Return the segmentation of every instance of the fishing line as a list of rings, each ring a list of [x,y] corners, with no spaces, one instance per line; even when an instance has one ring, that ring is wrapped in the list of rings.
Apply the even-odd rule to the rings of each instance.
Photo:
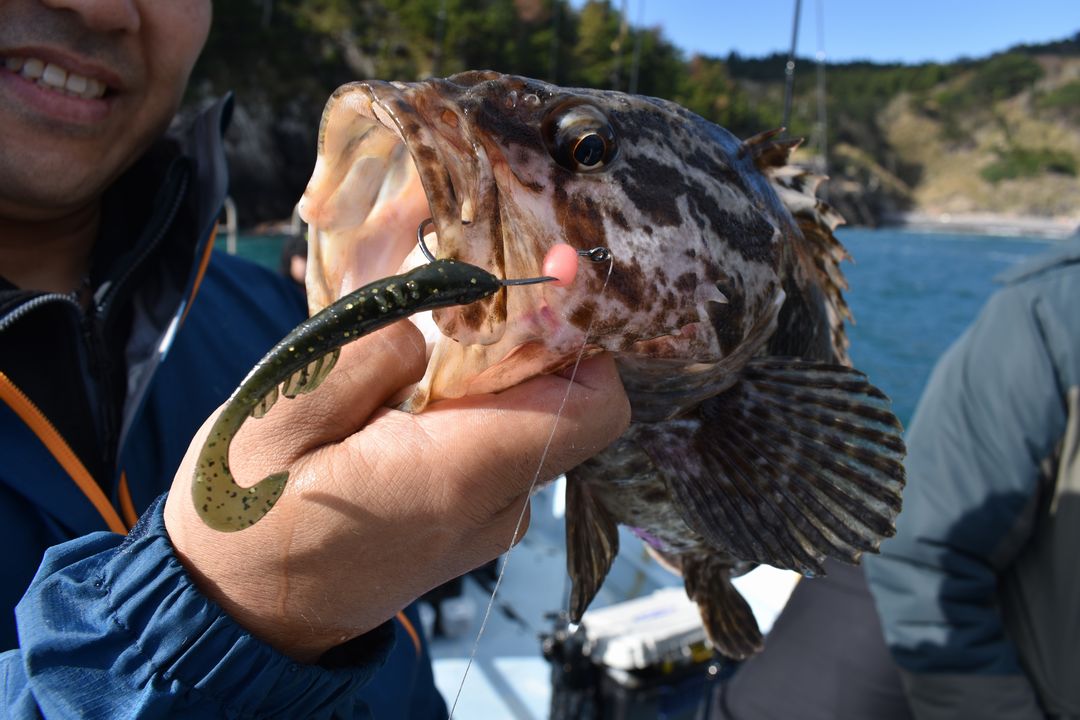
[[[533,492],[538,482],[544,462],[552,444],[557,427],[573,386],[579,366],[584,354],[596,317],[594,312],[584,333],[583,341],[573,365],[566,391],[562,399],[528,491],[498,575],[485,610],[477,636],[474,641],[465,669],[450,711],[448,720],[452,720],[469,672],[477,654],[480,641],[484,633],[493,608],[498,591],[502,583],[526,513],[530,505]],[[614,260],[609,252],[604,258],[608,261],[609,267],[599,294],[601,298],[606,291],[613,270]]]

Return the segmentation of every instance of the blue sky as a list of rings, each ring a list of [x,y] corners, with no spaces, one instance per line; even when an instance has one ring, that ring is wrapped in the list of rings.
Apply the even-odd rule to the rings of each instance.
[[[1022,42],[1040,42],[1068,37],[1080,31],[1080,0],[803,0],[798,49],[801,56],[812,57],[818,49],[818,8],[823,8],[825,54],[830,61],[866,59],[882,62],[950,61],[962,56],[981,57]],[[747,56],[760,56],[775,51],[788,51],[795,0],[625,0],[627,13],[634,25],[662,26],[667,37],[684,50],[723,56],[732,50]],[[610,0],[613,7],[621,8],[624,0]],[[579,8],[585,0],[573,0]]]

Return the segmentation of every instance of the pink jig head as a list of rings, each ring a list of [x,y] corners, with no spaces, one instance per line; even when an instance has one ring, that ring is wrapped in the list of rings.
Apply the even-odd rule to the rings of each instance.
[[[557,243],[550,248],[546,254],[542,266],[542,275],[557,278],[550,283],[557,287],[568,287],[573,282],[578,270],[579,260],[578,251],[566,243]]]
[[[607,262],[611,260],[611,253],[607,248],[598,247],[587,250],[576,250],[572,247],[564,243],[557,243],[551,247],[545,256],[542,269],[544,275],[553,278],[549,284],[559,287],[567,287],[571,285],[576,275],[579,265],[579,258],[585,258],[594,263]]]

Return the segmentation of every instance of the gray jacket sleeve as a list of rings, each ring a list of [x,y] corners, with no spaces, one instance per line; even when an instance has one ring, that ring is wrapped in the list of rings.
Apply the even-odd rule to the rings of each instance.
[[[948,718],[1024,719],[1044,717],[1005,630],[996,593],[1000,573],[1010,564],[1027,538],[1038,496],[1040,463],[1050,456],[1067,423],[1055,358],[1038,293],[1025,286],[1009,286],[992,297],[975,323],[940,360],[932,375],[908,434],[907,485],[896,537],[883,544],[881,555],[864,561],[890,649],[900,667],[915,716],[921,720]]]

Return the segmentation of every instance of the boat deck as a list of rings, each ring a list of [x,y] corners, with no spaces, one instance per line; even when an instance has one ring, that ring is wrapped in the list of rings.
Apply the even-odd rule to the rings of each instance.
[[[565,608],[569,587],[565,564],[564,526],[561,509],[562,480],[536,494],[533,500],[531,528],[522,542],[510,552],[506,570],[486,626],[478,644],[476,639],[491,592],[472,576],[466,579],[458,608],[466,611],[454,637],[440,636],[431,641],[436,683],[450,707],[457,701],[454,717],[487,719],[546,720],[551,698],[550,667],[542,655],[540,636],[554,628],[554,614]],[[595,609],[646,595],[663,587],[680,587],[683,582],[650,559],[642,542],[630,532],[620,527],[620,551],[608,577],[590,608]],[[752,607],[763,632],[767,632],[787,600],[799,576],[764,566],[734,581]],[[476,653],[463,685],[462,681],[475,645]]]

